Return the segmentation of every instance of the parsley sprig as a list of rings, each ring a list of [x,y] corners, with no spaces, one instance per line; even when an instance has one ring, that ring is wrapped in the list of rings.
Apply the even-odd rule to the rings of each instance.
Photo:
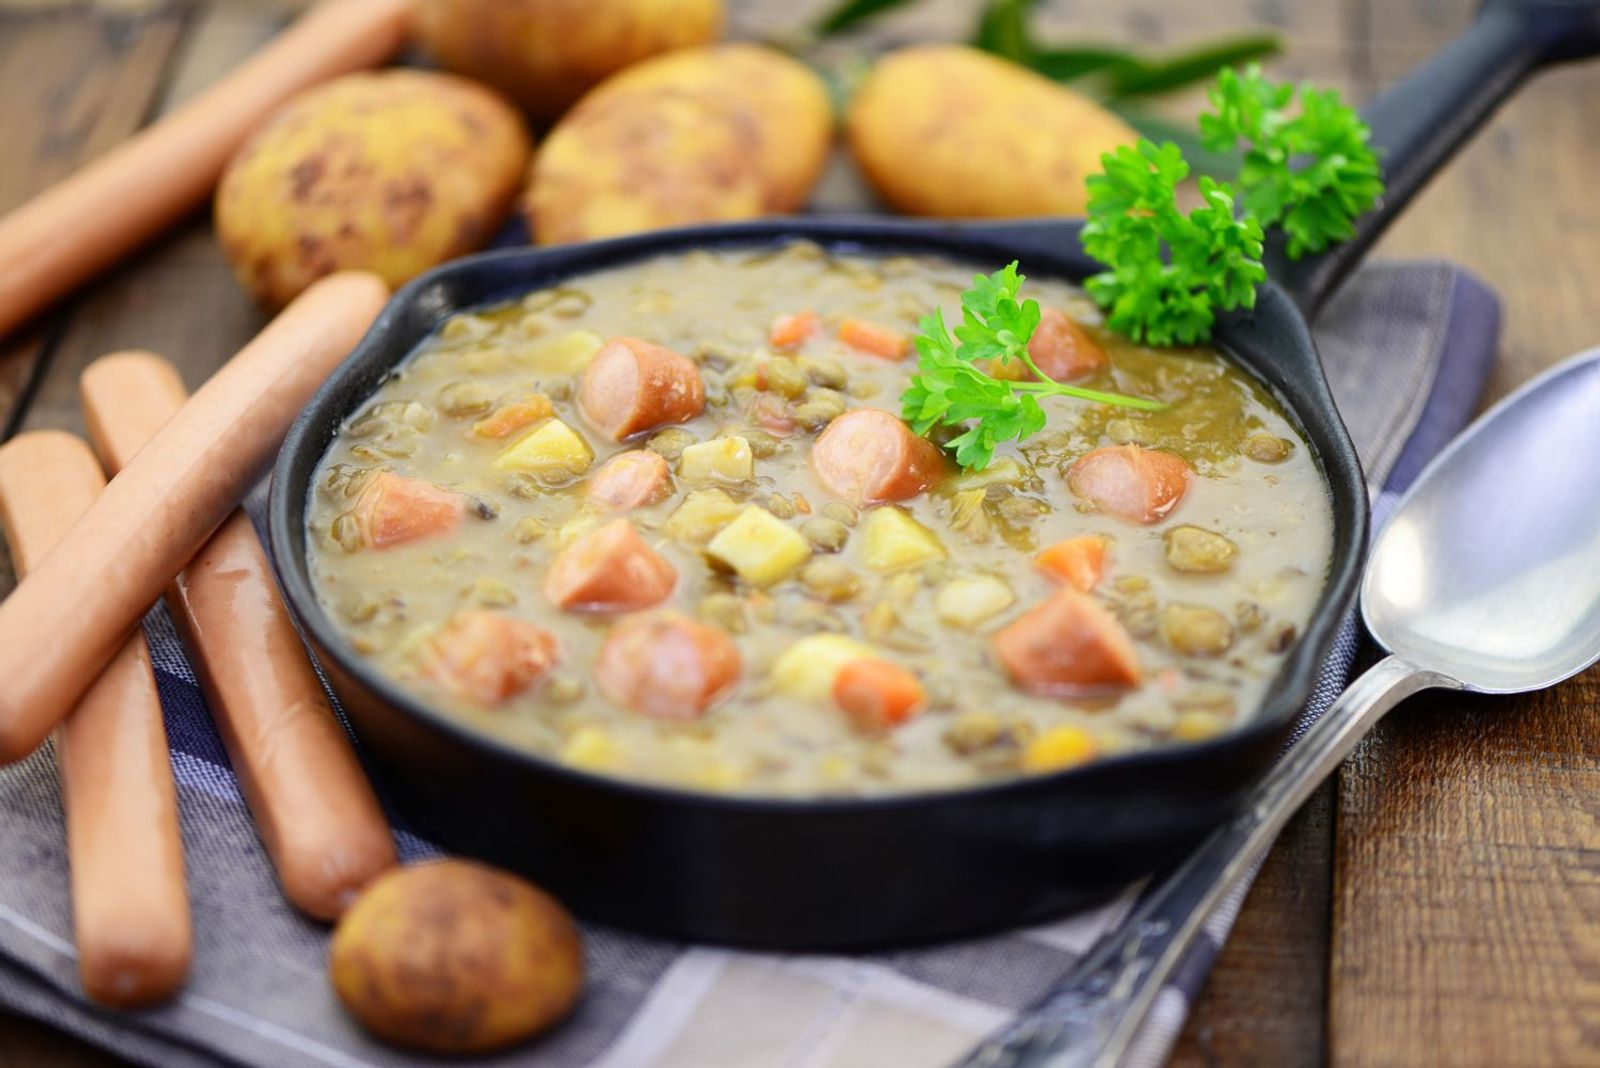
[[[1266,278],[1262,258],[1264,229],[1277,224],[1284,231],[1291,260],[1353,237],[1355,220],[1374,205],[1384,189],[1377,157],[1369,145],[1370,130],[1336,92],[1270,82],[1254,64],[1242,72],[1224,69],[1209,96],[1212,108],[1199,119],[1205,149],[1228,154],[1247,144],[1235,186],[1206,177],[1198,179],[1202,204],[1186,215],[1177,208],[1176,187],[1190,172],[1179,147],[1143,140],[1102,156],[1102,173],[1088,177],[1088,220],[1081,235],[1085,250],[1108,268],[1086,281],[1087,292],[1106,310],[1109,326],[1132,339],[1152,344],[1193,343],[1208,339],[1219,311],[1254,307],[1257,285]]]
[[[1384,188],[1378,159],[1369,143],[1370,131],[1354,109],[1344,104],[1337,91],[1275,83],[1263,77],[1257,64],[1243,70],[1224,69],[1209,95],[1212,110],[1199,116],[1201,136],[1208,150],[1232,153],[1242,141],[1249,145],[1237,178],[1243,209],[1259,218],[1263,226],[1280,225],[1288,239],[1287,253],[1293,260],[1353,237],[1355,219],[1373,207]],[[1297,102],[1298,113],[1289,110]]]
[[[1040,322],[1040,310],[1036,300],[1017,300],[1023,277],[1016,261],[991,275],[975,275],[972,288],[962,294],[962,321],[951,334],[940,308],[922,318],[915,343],[919,368],[901,398],[903,416],[917,434],[927,435],[935,426],[960,427],[962,432],[946,443],[962,468],[979,471],[988,465],[999,442],[1026,438],[1042,429],[1047,419],[1038,399],[1044,396],[1069,396],[1100,403],[1145,410],[1159,410],[1165,406],[1159,402],[1058,383],[1040,371],[1028,353],[1026,345]],[[994,361],[1002,366],[1017,360],[1033,374],[1034,381],[999,380],[988,374],[976,361]]]
[[[1253,216],[1235,217],[1232,187],[1204,176],[1199,181],[1202,204],[1185,215],[1176,205],[1176,185],[1189,175],[1189,167],[1177,145],[1143,140],[1102,156],[1102,173],[1088,178],[1088,220],[1080,236],[1084,250],[1109,268],[1087,279],[1086,290],[1107,312],[1108,325],[1132,339],[1151,344],[1193,343],[1209,336],[1217,310],[1254,306],[1257,284],[1264,279],[1262,227]]]

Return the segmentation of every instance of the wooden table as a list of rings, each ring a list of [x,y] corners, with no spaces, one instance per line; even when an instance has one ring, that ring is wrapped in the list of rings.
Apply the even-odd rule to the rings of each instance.
[[[1388,721],[1291,825],[1266,866],[1173,1058],[1176,1065],[1569,1065],[1600,1062],[1600,723],[1600,670],[1543,694],[1513,699],[1422,696]],[[1600,343],[1600,64],[1542,75],[1423,197],[1381,246],[1379,254],[1448,256],[1478,272],[1506,301],[1502,353],[1487,402],[1566,354]],[[270,34],[290,9],[254,3],[193,6],[158,0],[0,0],[0,211],[62,177],[216,75]],[[0,347],[0,427],[82,429],[75,401],[76,374],[90,359],[117,348],[146,347],[168,354],[195,386],[263,321],[233,283],[203,219],[197,219]],[[1367,97],[1462,29],[1474,0],[1058,0],[1042,4],[1044,22],[1079,37],[1169,45],[1255,24],[1280,28],[1291,47],[1276,69]],[[121,1062],[28,1021],[0,1016],[0,1068],[43,1065],[104,1066]],[[928,0],[887,20],[872,36],[887,41],[961,35],[975,3]],[[751,0],[734,6],[736,33],[793,27],[818,0]],[[1593,491],[1592,458],[1549,457],[1573,465],[1573,488]]]

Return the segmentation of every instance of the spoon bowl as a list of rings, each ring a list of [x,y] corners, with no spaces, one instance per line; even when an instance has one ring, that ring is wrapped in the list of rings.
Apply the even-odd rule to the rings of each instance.
[[[1469,689],[1490,694],[1544,689],[1600,659],[1600,469],[1590,465],[1600,454],[1600,348],[1571,359],[1533,380],[1502,401],[1435,459],[1399,503],[1374,545],[1362,585],[1362,612],[1370,632],[1389,652],[1452,677]]]

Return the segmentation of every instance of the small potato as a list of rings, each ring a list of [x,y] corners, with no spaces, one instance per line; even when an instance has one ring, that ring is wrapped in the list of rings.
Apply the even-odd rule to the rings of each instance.
[[[862,83],[847,113],[847,132],[851,149],[863,172],[883,199],[903,213],[944,217],[997,217],[1081,214],[1086,206],[1085,176],[1099,170],[1100,155],[1138,137],[1120,118],[1088,99],[1008,61],[959,45],[931,45],[903,48],[882,58]]]
[[[219,238],[240,282],[265,304],[282,306],[317,278],[348,267],[372,270],[394,286],[437,264],[481,247],[502,224],[524,173],[532,146],[516,110],[492,92],[453,76],[421,71],[394,70],[345,76],[294,97],[244,144],[228,165],[218,187],[214,214]]]
[[[722,0],[420,0],[416,8],[416,38],[444,69],[477,79],[502,91],[541,122],[553,121],[589,89],[614,72],[664,52],[706,44],[720,37],[724,16]]]
[[[502,1047],[539,1033],[566,1014],[576,1001],[582,984],[582,950],[572,920],[552,898],[520,878],[477,863],[445,859],[392,870],[376,879],[342,917],[332,937],[329,966],[333,987],[348,1010],[375,1035],[403,1046],[444,1054],[476,1053]]]
[[[790,212],[804,204],[825,162],[830,144],[832,117],[825,84],[804,65],[770,49],[749,43],[678,51],[631,67],[600,84],[553,128],[535,160],[524,204],[535,239],[542,244],[562,243],[709,221],[726,221]]]

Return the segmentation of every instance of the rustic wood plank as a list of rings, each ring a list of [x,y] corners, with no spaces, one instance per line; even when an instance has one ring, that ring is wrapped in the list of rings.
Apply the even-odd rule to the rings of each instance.
[[[1593,712],[1600,690],[1600,673],[1592,672],[1544,694],[1498,700],[1439,695],[1416,699],[1390,717],[1348,763],[1341,776],[1337,825],[1330,1012],[1332,1062],[1341,1065],[1564,1065],[1600,1062],[1600,941],[1592,921],[1600,912],[1600,886],[1592,859],[1600,845],[1595,803],[1600,735]],[[1591,64],[1542,75],[1424,195],[1378,248],[1381,255],[1439,255],[1464,263],[1496,288],[1504,299],[1504,343],[1487,402],[1568,353],[1594,345],[1593,294],[1600,290],[1600,222],[1589,209],[1600,150],[1592,140],[1593,101],[1600,97],[1600,70]],[[1373,82],[1384,83],[1467,24],[1473,4],[1461,0],[1372,5],[1373,32],[1417,47],[1374,52]]]
[[[0,171],[0,212],[6,211],[115,145],[139,126],[151,105],[181,29],[181,19],[174,11],[152,12],[130,9],[103,14],[79,12],[26,16],[0,10],[0,130],[5,130],[6,164]],[[0,339],[0,434],[14,424],[14,411],[61,320],[60,312],[49,314],[11,339]]]

